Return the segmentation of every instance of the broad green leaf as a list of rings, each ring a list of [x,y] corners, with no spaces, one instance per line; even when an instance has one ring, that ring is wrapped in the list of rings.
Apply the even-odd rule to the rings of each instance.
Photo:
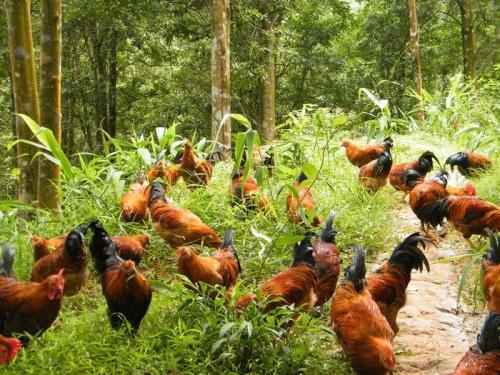
[[[276,246],[281,246],[295,244],[300,241],[305,237],[301,235],[283,235],[279,237],[276,242]]]
[[[238,122],[242,125],[246,127],[247,129],[251,129],[251,124],[249,120],[244,116],[240,114],[231,114],[230,117]]]
[[[318,169],[312,164],[308,162],[303,164],[302,169],[305,175],[306,175],[309,180],[313,180],[317,175],[318,173]]]

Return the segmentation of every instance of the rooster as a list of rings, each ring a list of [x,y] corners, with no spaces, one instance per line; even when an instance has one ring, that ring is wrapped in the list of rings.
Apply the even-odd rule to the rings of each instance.
[[[135,182],[127,193],[125,193],[120,202],[121,213],[120,220],[127,222],[140,222],[146,220],[148,213],[148,196],[147,187],[149,184],[143,171],[141,171],[137,177]]]
[[[384,139],[383,143],[379,144],[361,146],[355,145],[352,141],[348,140],[342,140],[341,146],[346,148],[346,155],[349,161],[357,167],[361,167],[378,158],[385,152],[390,152],[390,150],[393,146],[393,141],[391,137],[388,137]]]
[[[69,233],[65,238],[63,248],[43,257],[36,262],[31,271],[31,282],[41,282],[49,276],[58,273],[60,269],[64,269],[64,278],[65,282],[64,295],[69,296],[77,294],[85,284],[90,273],[87,267],[88,256],[85,241],[84,235],[88,229],[87,224],[82,224]]]
[[[233,198],[233,203],[243,203],[249,208],[253,208],[257,207],[267,211],[271,211],[271,206],[269,200],[261,194],[257,181],[254,177],[247,176],[244,186],[243,183],[243,170],[241,168],[233,174],[230,189],[230,194]]]
[[[413,269],[418,270],[422,273],[424,266],[429,273],[429,263],[423,252],[418,246],[420,244],[425,249],[425,242],[435,244],[421,235],[417,232],[409,236],[394,249],[390,259],[383,264],[372,274],[367,279],[367,287],[372,296],[373,300],[377,303],[382,313],[386,318],[394,333],[397,334],[399,330],[396,320],[398,312],[406,304],[406,289],[411,279],[411,273]]]
[[[0,365],[7,365],[11,363],[15,358],[22,345],[20,340],[13,338],[7,338],[0,335]]]
[[[439,165],[439,161],[435,155],[435,154],[429,151],[426,151],[416,160],[409,162],[396,165],[392,167],[389,176],[389,180],[392,186],[397,190],[403,191],[404,193],[403,199],[406,197],[407,193],[411,190],[409,186],[406,185],[406,172],[411,169],[417,171],[422,177],[422,179],[425,178],[426,174],[433,169],[433,158]]]
[[[463,187],[451,186],[447,186],[446,188],[446,192],[448,196],[473,196],[473,197],[477,196],[477,192],[473,184],[471,183],[466,183]]]
[[[384,374],[392,370],[395,365],[395,355],[393,347],[393,341],[394,333],[367,288],[365,279],[366,269],[364,252],[359,246],[355,245],[355,254],[350,267],[345,270],[345,279],[336,290],[332,299],[331,310],[331,319],[333,327],[337,335],[337,340],[344,350],[353,368],[360,374]]]
[[[213,168],[213,162],[212,157],[216,154],[221,154],[221,151],[215,151],[208,156],[207,159],[198,159],[195,154],[192,145],[188,139],[184,139],[184,149],[181,160],[181,174],[188,187],[196,187],[202,185],[208,185],[212,176]]]
[[[189,244],[202,243],[210,247],[218,248],[221,244],[221,240],[214,231],[201,221],[201,219],[190,211],[185,209],[179,208],[168,202],[165,196],[162,185],[157,182],[152,182],[149,201],[154,230],[173,248]]]
[[[459,152],[459,153],[449,156],[445,162],[445,166],[449,164],[452,171],[456,165],[461,174],[468,177],[472,175],[474,171],[481,170],[486,170],[492,166],[492,161],[487,157],[483,155],[477,153],[469,152]]]
[[[315,263],[313,255],[313,249],[310,245],[310,238],[306,238],[295,247],[293,265],[267,280],[260,286],[258,292],[259,298],[267,302],[262,312],[266,313],[280,306],[294,305],[304,311],[311,309],[315,305],[317,298],[314,292],[314,287],[316,283],[317,277],[314,267]],[[258,297],[252,293],[248,293],[240,298],[236,305],[237,311],[241,312],[242,310],[246,309],[251,301],[257,301]]]
[[[471,235],[484,235],[484,229],[487,227],[494,230],[500,231],[500,207],[492,203],[476,197],[466,197],[449,196],[432,203],[428,204],[419,209],[417,215],[422,221],[435,227],[443,224],[444,218],[447,218],[469,243]]]
[[[359,171],[359,178],[362,185],[368,190],[372,192],[376,192],[387,184],[387,178],[391,169],[392,165],[392,157],[389,151],[385,151],[375,160],[373,160],[362,166]]]
[[[147,176],[149,182],[153,182],[156,178],[161,178],[171,186],[175,186],[181,176],[181,171],[180,164],[176,164],[174,159],[174,164],[167,168],[166,163],[163,159],[163,153],[161,153],[155,163],[151,167],[148,171]]]
[[[500,238],[492,231],[488,228],[484,228],[489,237],[490,241],[490,248],[488,253],[484,255],[482,262],[483,280],[483,289],[486,297],[488,310],[500,313]]]
[[[66,234],[52,238],[45,238],[37,235],[33,235],[30,237],[30,241],[34,248],[34,260],[35,262],[45,256],[49,254],[53,251],[60,250],[64,245],[67,234]]]
[[[203,282],[212,285],[221,285],[226,288],[226,294],[231,299],[234,286],[235,286],[241,271],[241,266],[233,243],[234,229],[228,229],[225,234],[224,239],[218,250],[217,250],[210,256],[200,256],[191,247],[182,246],[177,249],[177,260],[178,272],[186,277],[193,283]]]
[[[118,256],[125,260],[132,260],[138,265],[143,257],[145,248],[150,244],[150,236],[146,234],[141,235],[125,236],[115,236],[111,237],[112,241],[116,244],[116,250]]]
[[[0,277],[15,278],[16,277],[13,265],[14,265],[15,250],[7,245],[4,241],[2,244],[2,258],[0,261]]]
[[[315,306],[320,306],[327,302],[332,296],[335,290],[340,270],[340,255],[336,243],[336,238],[337,232],[334,228],[333,224],[336,214],[331,212],[320,233],[319,237],[313,245],[313,255],[315,262],[315,268],[317,272],[317,280],[314,287],[314,292],[317,296],[317,300]]]
[[[469,351],[465,354],[458,364],[453,375],[498,375],[500,367],[500,314],[497,312],[491,312],[486,318],[480,334],[478,335],[476,344],[470,347]]]
[[[303,181],[307,180],[307,176],[302,171],[293,183],[292,186],[295,190],[294,192],[289,192],[286,203],[287,207],[289,221],[297,224],[304,223],[301,212],[308,216],[314,214],[314,201],[309,187],[302,187],[300,186]],[[318,215],[315,214],[311,221],[311,225],[316,227],[320,226],[322,221]]]
[[[108,308],[108,315],[111,325],[115,329],[120,328],[124,323],[124,318],[129,322],[135,333],[139,328],[140,324],[148,310],[152,297],[152,290],[141,273],[137,271],[134,262],[130,260],[125,261],[118,256],[116,252],[116,245],[111,239],[102,225],[99,221],[92,221],[89,226],[93,233],[91,244],[91,251],[94,262],[95,269],[100,277],[103,294],[105,296]]]

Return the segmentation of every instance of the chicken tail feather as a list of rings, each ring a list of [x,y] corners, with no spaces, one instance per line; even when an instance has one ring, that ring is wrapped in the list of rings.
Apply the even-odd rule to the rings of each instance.
[[[413,169],[408,169],[404,174],[405,184],[410,187],[413,188],[417,183],[417,181],[422,179],[422,178],[421,174],[417,171]]]
[[[155,181],[149,186],[151,186],[150,190],[149,203],[150,206],[158,201],[164,202],[166,201],[165,194],[163,186],[159,182]]]
[[[448,214],[448,202],[447,198],[444,198],[431,203],[426,204],[416,211],[417,217],[419,217],[422,222],[429,224],[435,227],[443,224],[444,218],[446,218]]]
[[[364,280],[366,274],[365,255],[364,250],[358,245],[352,245],[355,250],[355,254],[353,257],[351,264],[345,271],[345,280],[350,282],[354,285],[355,289],[359,292],[365,287]]]
[[[13,277],[15,277],[15,273],[13,267],[15,254],[15,250],[12,247],[8,246],[6,242],[3,242],[1,246],[2,246],[2,258],[0,261],[0,276]]]
[[[239,258],[236,250],[234,246],[234,229],[230,228],[228,229],[227,229],[224,235],[223,241],[220,246],[220,249],[228,249],[235,257],[237,261],[238,267],[238,271],[241,272],[242,270]]]
[[[389,172],[392,166],[393,161],[390,152],[384,151],[377,160],[375,178],[379,177]]]
[[[401,264],[409,275],[413,269],[421,271],[422,273],[424,266],[429,273],[430,269],[429,263],[424,253],[418,246],[420,244],[424,250],[426,243],[430,243],[436,246],[434,242],[420,235],[417,231],[409,236],[395,248],[389,260],[389,263],[394,264]]]
[[[500,349],[500,338],[499,334],[500,326],[500,313],[496,312],[491,312],[486,318],[482,329],[477,339],[477,345],[482,353]]]
[[[490,242],[490,247],[489,251],[486,255],[486,259],[496,264],[500,264],[500,238],[489,228],[485,228],[485,232],[488,234]]]
[[[302,262],[304,262],[314,267],[315,265],[315,261],[313,255],[313,248],[311,242],[311,238],[316,234],[313,232],[308,232],[303,240],[296,245],[294,249],[294,258],[293,265],[296,265]]]
[[[465,169],[468,168],[469,164],[469,160],[467,154],[464,152],[459,152],[459,153],[449,156],[445,162],[445,166],[449,164],[452,171],[455,165]]]
[[[322,229],[320,234],[320,238],[322,241],[335,244],[335,238],[337,234],[337,232],[334,227],[333,224],[336,214],[334,211],[331,211],[326,222],[325,223]]]

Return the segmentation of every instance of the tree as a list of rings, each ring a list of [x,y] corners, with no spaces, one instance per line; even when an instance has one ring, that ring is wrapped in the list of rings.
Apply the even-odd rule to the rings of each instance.
[[[231,123],[229,118],[224,122],[223,126],[219,129],[221,122],[225,115],[230,114],[230,47],[229,40],[230,36],[229,11],[229,0],[213,0],[212,5],[212,19],[213,35],[211,60],[212,82],[212,113],[211,120],[212,138],[225,146],[223,153],[227,155],[231,145]]]
[[[37,84],[35,68],[29,0],[5,0],[5,8],[7,17],[8,39],[12,73],[12,85],[14,92],[16,113],[26,114],[39,124],[40,118]],[[34,147],[24,143],[17,143],[18,166],[20,171],[19,179],[18,198],[20,202],[30,203],[37,200],[38,164],[32,160],[36,152]],[[21,118],[16,118],[16,124],[17,138],[28,140],[34,136]]]
[[[475,77],[476,63],[476,58],[477,54],[476,50],[475,33],[474,26],[476,19],[474,6],[472,0],[456,0],[460,10],[461,18],[461,33],[462,39],[463,61],[463,72],[466,77],[472,79]]]
[[[260,133],[264,142],[272,141],[276,135],[275,127],[276,117],[276,34],[275,30],[276,24],[276,15],[270,11],[264,23],[264,36],[266,53],[265,54],[264,70],[265,72],[262,81],[262,122],[260,128]]]
[[[409,15],[410,29],[410,45],[413,62],[414,82],[414,86],[416,94],[420,97],[422,97],[423,91],[422,75],[420,58],[419,47],[419,41],[418,22],[416,10],[416,0],[408,0],[407,3]],[[420,99],[419,108],[416,114],[417,120],[423,121],[425,117],[423,110],[421,107],[421,101]]]
[[[62,27],[61,0],[42,0],[42,14],[40,65],[40,122],[41,126],[52,130],[59,144],[61,143],[61,51]],[[60,182],[60,167],[52,162],[45,158],[40,158],[39,163],[38,188],[38,201],[39,207],[55,210],[59,210],[60,200],[59,188]]]

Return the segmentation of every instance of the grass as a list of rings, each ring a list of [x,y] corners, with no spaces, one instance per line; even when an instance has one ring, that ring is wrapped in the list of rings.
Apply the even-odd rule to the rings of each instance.
[[[119,179],[114,179],[101,161],[79,171],[77,181],[63,184],[64,207],[61,217],[56,219],[38,210],[32,221],[19,220],[16,210],[0,213],[0,236],[16,248],[16,269],[19,280],[28,280],[33,261],[29,238],[30,234],[54,236],[70,230],[79,224],[98,217],[111,234],[148,232],[152,237],[152,243],[140,267],[147,279],[158,281],[160,286],[136,338],[123,331],[113,331],[107,321],[104,299],[94,276],[81,294],[64,300],[62,311],[52,328],[20,353],[14,364],[0,369],[0,373],[38,374],[43,373],[97,373],[157,374],[172,373],[192,374],[209,373],[252,373],[287,374],[293,373],[348,374],[350,370],[343,356],[335,353],[335,336],[329,328],[329,308],[301,315],[292,329],[283,330],[283,323],[292,312],[284,308],[264,317],[252,308],[240,317],[233,314],[232,301],[226,306],[221,298],[211,304],[199,295],[183,287],[176,277],[175,254],[152,230],[152,225],[125,224],[119,221],[119,199],[140,166],[133,156],[122,155],[115,160],[115,169],[123,172]],[[181,206],[192,210],[221,235],[229,226],[236,230],[235,241],[242,263],[243,271],[234,299],[285,267],[291,262],[292,245],[271,245],[256,232],[273,239],[279,236],[303,233],[303,229],[287,222],[285,208],[286,190],[278,195],[279,187],[292,181],[297,170],[291,166],[278,169],[265,188],[276,212],[276,219],[257,212],[245,213],[240,207],[230,207],[227,191],[232,164],[221,163],[216,166],[211,184],[206,188],[189,191],[182,182],[167,194]],[[392,211],[401,196],[389,186],[374,195],[369,195],[359,187],[356,168],[349,164],[339,146],[342,137],[339,132],[331,139],[325,152],[320,152],[321,148],[304,148],[309,161],[318,168],[324,158],[323,167],[312,189],[320,216],[326,217],[331,209],[337,212],[338,244],[345,267],[352,255],[351,245],[356,242],[367,249],[373,258],[381,252],[390,250],[397,239]],[[408,136],[395,136],[395,163],[417,157],[428,149],[435,151],[441,161],[455,150],[452,143],[419,133]],[[494,189],[500,179],[499,167],[475,182],[481,194],[497,200]],[[202,253],[210,250],[201,248]]]

